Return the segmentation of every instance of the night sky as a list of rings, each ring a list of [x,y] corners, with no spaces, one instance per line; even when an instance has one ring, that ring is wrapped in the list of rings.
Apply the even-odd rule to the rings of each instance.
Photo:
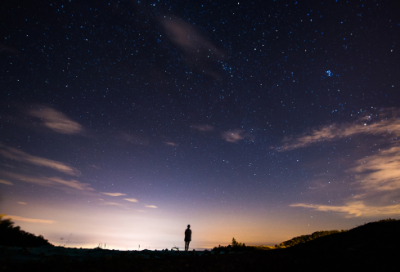
[[[247,244],[273,245],[296,236],[320,230],[348,229],[373,220],[400,217],[400,51],[400,2],[396,1],[209,1],[87,1],[5,1],[0,8],[0,213],[4,213],[24,230],[43,236],[53,244],[77,247],[92,247],[106,243],[108,248],[131,249],[183,247],[185,225],[191,224],[193,232],[191,248],[205,248],[230,244],[232,237]]]

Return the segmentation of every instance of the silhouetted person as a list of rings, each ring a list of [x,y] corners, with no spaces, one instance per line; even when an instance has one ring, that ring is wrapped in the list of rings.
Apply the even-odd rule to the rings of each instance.
[[[192,232],[190,228],[190,225],[188,225],[186,230],[185,231],[185,239],[184,237],[185,245],[185,251],[188,251],[189,247],[189,242],[190,244]]]

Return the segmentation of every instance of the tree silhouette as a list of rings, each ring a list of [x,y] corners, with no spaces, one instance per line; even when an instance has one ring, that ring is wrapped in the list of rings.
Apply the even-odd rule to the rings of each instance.
[[[232,247],[239,247],[246,246],[244,244],[237,242],[237,241],[233,236],[232,241]]]
[[[232,239],[232,246],[238,246],[238,243],[234,237]]]

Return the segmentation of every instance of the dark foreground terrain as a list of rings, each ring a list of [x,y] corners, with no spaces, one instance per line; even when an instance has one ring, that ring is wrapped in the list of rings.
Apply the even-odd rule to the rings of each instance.
[[[16,261],[9,257],[3,257],[7,251],[6,247],[0,248],[0,271],[146,271],[398,271],[400,251],[400,220],[377,222],[367,224],[342,233],[338,233],[323,237],[285,249],[263,250],[258,250],[242,248],[241,251],[228,252],[228,248],[212,252],[205,252],[201,254],[195,252],[185,253],[179,253],[165,252],[158,256],[152,252],[141,252],[141,256],[127,253],[116,256],[109,256],[106,251],[98,257],[80,260],[60,254],[49,256],[41,255],[37,260]]]

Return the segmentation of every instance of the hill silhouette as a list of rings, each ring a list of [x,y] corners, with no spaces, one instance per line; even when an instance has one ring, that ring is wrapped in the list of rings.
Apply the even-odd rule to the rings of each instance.
[[[215,248],[214,250],[227,252],[236,251],[244,252],[244,258],[250,258],[246,260],[235,257],[235,261],[231,260],[235,265],[232,270],[240,271],[240,265],[248,271],[253,270],[264,270],[267,268],[272,271],[369,271],[391,271],[393,267],[397,266],[397,261],[400,251],[398,245],[400,242],[400,220],[391,219],[387,219],[362,225],[347,231],[323,231],[315,232],[310,235],[303,235],[284,242],[275,247],[251,246],[246,248],[242,247],[241,248],[232,246]],[[229,259],[229,255],[223,257]]]
[[[346,250],[350,251],[373,247],[375,248],[388,247],[395,247],[400,241],[400,220],[391,219],[387,219],[374,222],[372,222],[359,226],[348,231],[334,232],[328,235],[302,243],[295,245],[296,249],[307,250],[318,250],[339,251]]]
[[[174,252],[175,256],[165,253],[163,258],[152,258],[146,259],[130,257],[122,252],[121,257],[105,257],[86,259],[81,262],[74,261],[62,255],[41,258],[39,262],[13,263],[11,258],[0,259],[0,267],[8,267],[4,271],[57,271],[62,267],[64,271],[125,271],[129,270],[134,271],[241,271],[336,271],[391,271],[398,266],[398,258],[400,251],[398,245],[400,241],[400,220],[388,219],[362,225],[347,231],[334,231],[320,232],[293,238],[289,244],[297,243],[285,248],[281,247],[271,250],[258,250],[253,247],[247,247],[233,239],[234,243],[228,247],[218,247],[214,252],[204,252],[201,256],[195,252]]]
[[[52,245],[48,241],[41,236],[36,236],[33,234],[21,230],[19,226],[14,226],[14,222],[9,219],[4,219],[4,214],[0,214],[0,245],[3,246],[27,247],[35,247],[45,245]]]
[[[330,235],[342,232],[344,232],[347,230],[343,230],[339,231],[337,230],[334,230],[330,231],[319,231],[315,232],[310,235],[303,235],[296,237],[293,238],[280,244],[279,243],[279,247],[289,247],[294,246],[298,244],[309,242],[309,241],[314,240],[321,237]]]
[[[388,219],[362,225],[345,232],[340,232],[318,238],[304,243],[300,243],[294,246],[282,249],[267,251],[275,254],[276,258],[282,261],[291,259],[292,269],[310,269],[312,264],[312,270],[317,271],[359,271],[363,270],[370,271],[388,271],[397,265],[397,261],[400,251],[398,245],[400,241],[400,220]]]

